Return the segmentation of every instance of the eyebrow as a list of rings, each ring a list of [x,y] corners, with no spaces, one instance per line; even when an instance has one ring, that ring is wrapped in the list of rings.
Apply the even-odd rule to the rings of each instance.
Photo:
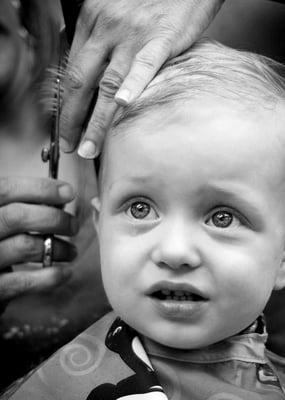
[[[129,176],[125,178],[120,178],[120,179],[113,182],[112,182],[108,188],[108,192],[114,188],[112,187],[115,187],[121,185],[123,181],[123,183],[132,184],[143,185],[147,183],[154,184],[152,175],[146,175],[142,176]],[[157,179],[155,183],[157,186]]]
[[[258,219],[262,217],[264,209],[264,204],[257,200],[254,191],[250,191],[249,187],[242,187],[242,185],[237,185],[231,184],[232,188],[225,188],[219,185],[220,184],[214,185],[210,184],[205,186],[201,189],[201,196],[207,196],[210,191],[212,196],[216,196],[237,205],[237,207],[241,207],[243,209],[252,216]],[[251,195],[251,202],[247,199]]]

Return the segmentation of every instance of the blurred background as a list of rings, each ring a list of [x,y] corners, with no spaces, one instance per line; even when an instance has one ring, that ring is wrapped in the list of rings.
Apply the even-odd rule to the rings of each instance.
[[[1,363],[0,390],[35,366],[105,313],[108,309],[101,282],[98,258],[98,249],[90,215],[89,202],[95,192],[92,163],[78,161],[77,155],[70,156],[62,155],[60,166],[60,178],[73,183],[80,193],[81,205],[81,213],[84,229],[81,229],[76,241],[80,252],[78,259],[73,263],[74,277],[66,285],[54,289],[51,293],[22,297],[10,303],[0,319],[0,345]],[[264,54],[283,62],[285,57],[285,5],[265,0],[226,0],[222,9],[205,34],[227,45]],[[31,149],[31,139],[22,138],[21,151],[16,154],[0,148],[0,170],[2,175],[47,176],[47,167],[41,161],[40,155],[43,142],[49,141],[45,131],[39,134],[35,128],[32,134],[30,129],[28,135],[35,135]],[[285,292],[279,292],[274,298],[268,308],[269,329],[280,354],[285,354],[283,343],[285,329],[282,325],[282,298]],[[44,0],[50,3],[51,15],[58,27],[63,24],[59,0]],[[275,311],[275,318],[270,318]],[[75,169],[79,164],[79,172]]]
[[[284,22],[285,12],[285,4],[264,0],[226,0],[221,10],[205,34],[227,45],[237,48],[252,51],[263,54],[276,59],[280,61],[284,61],[285,51],[285,26]]]

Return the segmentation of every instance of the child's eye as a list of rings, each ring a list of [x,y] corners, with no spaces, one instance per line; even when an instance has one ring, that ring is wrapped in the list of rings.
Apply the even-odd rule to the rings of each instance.
[[[136,201],[132,203],[131,203],[126,211],[127,215],[128,215],[133,218],[138,219],[148,219],[148,220],[157,218],[157,214],[151,205],[143,201]]]
[[[226,210],[220,210],[215,212],[214,212],[206,222],[208,225],[224,229],[229,227],[233,228],[242,225],[240,219],[231,212]]]

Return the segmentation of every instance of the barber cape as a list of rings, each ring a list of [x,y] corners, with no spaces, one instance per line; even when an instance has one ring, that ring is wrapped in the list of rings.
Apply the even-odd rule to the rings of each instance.
[[[260,318],[248,329],[238,335],[199,350],[189,350],[171,349],[139,337],[136,332],[113,313],[109,313],[56,353],[27,378],[13,394],[7,392],[2,398],[16,400],[112,400],[118,399],[131,400],[257,400],[274,400],[285,399],[281,381],[285,382],[285,363],[282,359],[272,355],[275,364],[280,366],[278,370],[269,358],[265,348],[267,334]]]

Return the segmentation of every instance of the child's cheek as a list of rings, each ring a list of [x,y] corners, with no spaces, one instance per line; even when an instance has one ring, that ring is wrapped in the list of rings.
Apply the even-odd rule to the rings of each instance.
[[[107,225],[99,232],[100,240],[100,251],[102,267],[102,271],[106,269],[108,270],[110,274],[116,275],[118,281],[122,279],[126,279],[126,274],[131,276],[136,273],[136,270],[141,262],[141,254],[143,250],[143,241],[137,234],[137,229],[127,229],[119,225],[113,224],[111,225]]]
[[[244,247],[240,246],[221,247],[220,251],[216,253],[216,257],[211,260],[214,265],[213,269],[215,272],[213,273],[216,284],[216,289],[225,295],[229,299],[238,304],[249,307],[249,304],[254,304],[258,307],[263,307],[270,295],[274,285],[275,277],[276,263],[279,263],[276,259],[275,253],[272,249],[256,246]]]

